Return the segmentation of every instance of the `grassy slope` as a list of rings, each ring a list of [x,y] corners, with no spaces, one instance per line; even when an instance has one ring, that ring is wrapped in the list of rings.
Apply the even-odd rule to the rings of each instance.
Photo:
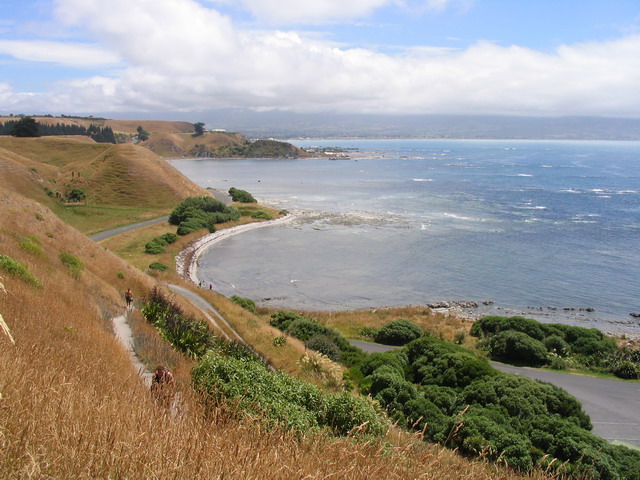
[[[0,179],[0,186],[12,189],[49,207],[66,221],[82,231],[90,233],[166,214],[185,197],[192,195],[206,195],[205,191],[194,184],[153,153],[143,148],[132,145],[99,144],[75,138],[46,137],[30,139],[0,137],[0,170],[4,172]],[[87,202],[81,205],[66,205],[47,196],[45,188],[65,194],[73,188],[81,188],[86,192]]]
[[[248,141],[243,135],[236,133],[206,133],[200,136],[194,136],[190,134],[170,132],[172,133],[164,133],[152,134],[148,140],[140,144],[157,154],[164,157],[174,157],[187,155],[197,145],[202,145],[211,151],[216,151],[221,147],[227,146],[232,147],[242,145]]]
[[[0,408],[7,414],[0,416],[3,451],[0,472],[2,478],[313,478],[325,478],[328,474],[341,478],[465,478],[482,480],[517,477],[491,467],[461,459],[452,453],[397,432],[389,437],[387,445],[315,436],[298,440],[281,431],[264,432],[257,423],[240,419],[225,406],[212,408],[208,415],[202,415],[200,403],[191,397],[188,387],[188,362],[174,366],[183,401],[179,418],[167,417],[138,380],[127,358],[109,330],[108,318],[122,311],[122,290],[131,286],[137,298],[154,285],[154,281],[67,225],[41,204],[5,189],[0,189],[0,252],[21,262],[43,283],[41,288],[32,287],[2,271],[0,275],[8,293],[1,292],[0,310],[16,341],[14,346],[0,333]],[[69,252],[84,261],[85,268],[78,279],[69,274],[58,259],[59,252]],[[39,249],[21,247],[21,240],[29,234]]]

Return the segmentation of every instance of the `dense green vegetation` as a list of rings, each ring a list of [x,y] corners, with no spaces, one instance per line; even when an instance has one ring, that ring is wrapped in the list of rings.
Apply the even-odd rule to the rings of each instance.
[[[232,295],[231,300],[235,303],[254,314],[257,313],[256,306],[254,301],[250,299],[237,296],[233,296]]]
[[[357,432],[380,435],[386,430],[386,424],[376,413],[370,401],[363,397],[358,397],[346,392],[336,393],[325,393],[317,387],[281,372],[270,372],[262,362],[250,355],[225,355],[212,351],[192,370],[192,378],[197,391],[206,393],[215,398],[232,400],[243,410],[255,416],[260,416],[269,424],[279,424],[304,434],[314,430],[326,428],[334,435],[344,435]]]
[[[197,391],[217,400],[231,400],[237,408],[253,416],[258,416],[269,425],[277,424],[297,431],[302,434],[315,430],[327,429],[334,435],[348,435],[356,432],[380,436],[387,429],[387,424],[378,414],[370,401],[346,392],[336,393],[325,393],[317,387],[281,372],[271,372],[263,362],[245,346],[224,341],[212,333],[205,324],[187,315],[158,289],[154,289],[143,304],[141,310],[146,319],[158,329],[163,337],[179,350],[200,362],[192,369],[192,380]]]
[[[98,143],[116,143],[115,135],[110,127],[101,127],[92,123],[88,128],[80,125],[59,123],[52,125],[39,123],[34,119],[30,117],[24,117],[18,120],[10,120],[0,124],[0,135],[10,135],[18,137],[31,137],[46,136],[69,135],[81,135],[88,136]]]
[[[332,360],[340,362],[348,366],[352,366],[362,361],[365,355],[363,351],[351,345],[340,333],[333,329],[324,326],[315,320],[300,315],[289,311],[279,311],[271,316],[270,324],[274,327],[290,335],[303,341],[308,348],[323,354]]]
[[[147,299],[142,304],[141,311],[145,318],[158,329],[162,337],[178,350],[195,359],[202,358],[207,351],[215,345],[218,339],[209,329],[205,323],[185,314],[180,307],[168,298],[159,290],[159,289],[154,288]]]
[[[175,234],[171,233],[166,233],[153,239],[145,244],[145,253],[152,254],[157,254],[164,253],[165,251],[164,247],[177,241],[179,237]]]
[[[377,343],[388,345],[395,345],[399,346],[404,345],[422,336],[424,332],[418,325],[408,320],[401,318],[388,323],[375,332],[374,339]]]
[[[244,190],[238,189],[234,187],[231,187],[228,192],[234,202],[249,203],[257,203],[256,199],[248,192]]]
[[[559,369],[570,367],[586,368],[598,372],[611,373],[621,378],[634,379],[640,378],[640,352],[618,347],[614,340],[606,338],[600,330],[559,324],[546,324],[522,317],[487,316],[475,322],[471,329],[471,334],[480,338],[479,347],[485,350],[490,357],[496,360],[521,365],[540,366],[547,365]]]
[[[640,453],[618,446],[613,446],[590,432],[591,423],[578,401],[562,390],[552,385],[498,372],[484,360],[458,346],[430,336],[424,336],[395,351],[370,355],[358,366],[354,375],[364,377],[360,387],[386,408],[391,418],[401,425],[424,432],[425,439],[437,442],[471,456],[482,455],[490,459],[505,461],[513,468],[526,471],[536,466],[576,478],[607,479],[640,479]]]
[[[240,215],[239,211],[233,207],[227,206],[222,202],[212,197],[190,197],[185,200],[173,210],[169,218],[169,223],[178,226],[177,235],[184,235],[203,228],[207,228],[210,232],[214,232],[216,224],[239,219]]]

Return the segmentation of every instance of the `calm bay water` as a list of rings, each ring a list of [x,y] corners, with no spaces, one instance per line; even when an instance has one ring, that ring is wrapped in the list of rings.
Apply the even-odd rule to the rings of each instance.
[[[227,295],[240,295],[270,306],[316,309],[345,309],[391,305],[423,304],[446,300],[494,301],[482,312],[523,313],[545,320],[640,333],[639,323],[628,314],[640,311],[640,142],[454,141],[437,140],[316,140],[292,142],[300,146],[334,146],[358,149],[346,160],[312,159],[283,160],[207,159],[179,160],[171,163],[199,185],[227,191],[231,186],[248,190],[261,202],[299,214],[291,224],[250,231],[218,243],[201,257],[199,276]]]

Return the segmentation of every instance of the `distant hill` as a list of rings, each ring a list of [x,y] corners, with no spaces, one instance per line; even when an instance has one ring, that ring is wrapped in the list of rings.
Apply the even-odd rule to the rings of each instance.
[[[531,117],[472,115],[391,115],[361,114],[302,114],[287,112],[260,112],[238,109],[229,109],[211,112],[202,116],[209,125],[236,131],[241,131],[253,138],[388,138],[419,138],[486,139],[543,139],[576,140],[640,140],[640,118],[564,117]]]
[[[214,157],[271,158],[295,158],[309,156],[306,152],[286,142],[271,140],[260,140],[253,142],[249,141],[244,135],[238,133],[222,132],[209,132],[202,135],[196,136],[191,134],[169,133],[151,134],[149,139],[139,144],[163,157]]]
[[[122,224],[159,216],[167,213],[187,196],[208,194],[193,183],[155,154],[144,148],[130,144],[117,145],[96,143],[85,137],[59,137],[17,138],[5,136],[0,138],[0,187],[10,188],[23,195],[45,205],[80,230],[87,232],[103,230],[115,225],[109,223]],[[73,189],[81,189],[86,195],[86,208],[78,209],[64,201]],[[107,210],[112,213],[115,209],[121,211],[118,219],[106,214]],[[105,221],[107,215],[111,220]]]

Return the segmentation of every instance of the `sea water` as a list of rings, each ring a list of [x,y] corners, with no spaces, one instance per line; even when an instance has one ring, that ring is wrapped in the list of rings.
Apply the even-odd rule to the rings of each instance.
[[[640,311],[640,142],[421,140],[317,140],[291,142],[303,147],[346,148],[349,158],[257,159],[205,159],[175,160],[172,164],[200,185],[226,191],[231,187],[247,190],[261,202],[296,214],[296,220],[286,225],[254,230],[221,241],[200,258],[199,277],[224,294],[247,297],[267,306],[330,310],[405,305],[423,305],[434,302],[468,300],[493,304],[477,309],[478,313],[522,314],[546,321],[559,321],[612,331],[640,332],[638,320],[628,314]]]

